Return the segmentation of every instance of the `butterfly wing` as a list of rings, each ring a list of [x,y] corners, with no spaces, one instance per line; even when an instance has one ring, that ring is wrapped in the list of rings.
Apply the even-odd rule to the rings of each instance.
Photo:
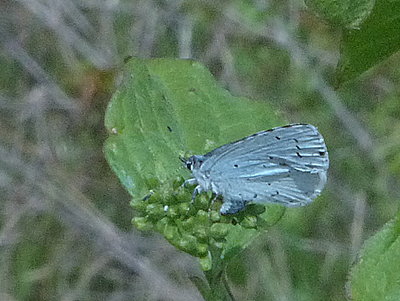
[[[243,208],[246,202],[270,203],[278,203],[288,206],[301,206],[307,204],[319,195],[326,182],[326,175],[329,164],[328,153],[323,138],[314,126],[306,124],[294,124],[257,133],[235,142],[224,145],[205,155],[206,159],[199,170],[208,175],[213,187],[213,191],[224,196],[224,204],[220,213],[234,213]]]

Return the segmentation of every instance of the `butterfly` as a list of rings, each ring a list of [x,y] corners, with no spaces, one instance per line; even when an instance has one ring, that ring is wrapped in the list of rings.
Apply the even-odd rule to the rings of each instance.
[[[192,172],[193,178],[185,181],[186,184],[197,184],[193,194],[193,200],[200,192],[211,191],[218,196],[222,196],[223,202],[219,212],[223,215],[233,214],[243,210],[247,203],[275,203],[290,207],[303,206],[308,204],[320,194],[327,181],[327,172],[329,165],[328,153],[323,137],[313,125],[307,124],[291,124],[282,127],[278,127],[256,133],[234,142],[223,145],[204,155],[194,155],[186,159],[182,159],[187,168]]]

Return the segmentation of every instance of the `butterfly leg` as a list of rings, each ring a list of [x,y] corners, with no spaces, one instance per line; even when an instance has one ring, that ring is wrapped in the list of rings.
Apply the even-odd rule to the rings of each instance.
[[[214,193],[214,196],[211,200],[210,205],[208,211],[212,211],[211,210],[215,202],[219,196],[218,194]]]
[[[192,194],[192,198],[191,203],[193,204],[195,198],[197,194],[201,193],[203,191],[200,185],[197,185],[194,190]],[[193,185],[197,184],[197,180],[194,178],[190,178],[192,179],[185,180],[183,184],[182,185],[183,187],[187,187],[189,185]]]
[[[193,185],[197,184],[197,180],[194,178],[189,179],[185,180],[183,184],[182,185],[182,186],[187,187],[189,185]]]
[[[196,195],[202,193],[204,191],[202,187],[199,185],[197,186],[196,186],[193,192],[192,196],[192,200],[191,202],[193,203],[195,199]]]
[[[151,189],[148,194],[141,200],[146,201],[147,201],[154,193],[153,189],[152,191]]]

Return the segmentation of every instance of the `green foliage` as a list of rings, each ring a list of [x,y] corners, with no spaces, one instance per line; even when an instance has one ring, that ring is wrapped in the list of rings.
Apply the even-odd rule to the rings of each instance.
[[[226,90],[220,88],[206,69],[198,63],[187,60],[149,60],[145,63],[133,58],[127,65],[124,83],[114,96],[108,107],[105,123],[110,135],[105,147],[107,159],[124,185],[134,198],[143,198],[151,190],[178,177],[188,177],[189,173],[180,162],[179,157],[188,153],[203,154],[222,144],[233,141],[260,130],[279,124],[276,115],[266,104],[245,99],[232,97]]]
[[[40,299],[42,292],[39,291],[40,284],[30,281],[29,277],[26,276],[27,271],[33,271],[44,265],[49,263],[51,258],[51,253],[50,251],[53,244],[61,239],[60,234],[62,228],[53,217],[47,215],[44,215],[28,219],[24,222],[29,225],[34,222],[34,229],[37,231],[32,231],[32,233],[25,233],[26,237],[22,237],[21,241],[14,255],[16,257],[13,261],[12,271],[14,274],[17,280],[13,289],[18,293],[18,297],[22,300],[30,298],[36,298]],[[47,232],[47,237],[39,234],[41,229],[45,229]],[[54,278],[47,280],[48,284],[52,284],[55,280]]]
[[[399,300],[400,292],[400,276],[398,263],[400,262],[400,214],[397,214],[397,217],[388,223],[376,234],[365,242],[364,246],[359,256],[358,262],[351,271],[351,291],[350,289],[351,300],[358,301],[372,301],[385,300],[392,301]]]
[[[359,1],[348,3],[352,8],[348,10],[349,6],[343,5],[337,6],[339,2],[306,1],[318,14],[333,24],[343,27],[343,35],[341,47],[341,54],[336,74],[337,85],[341,85],[345,82],[354,79],[362,73],[381,62],[400,49],[400,1],[381,1],[377,0],[375,5],[373,1]],[[399,261],[400,257],[399,231],[400,227],[400,214],[381,230],[365,242],[358,261],[351,271],[349,298],[356,301],[398,300],[400,295],[400,278],[397,265],[392,264]],[[374,117],[374,122],[379,129],[385,131],[388,126],[396,136],[398,122],[390,117],[396,109],[389,107],[398,102],[396,98],[392,98],[382,105]],[[385,147],[380,151],[386,156],[391,156],[390,168],[397,173],[397,147],[391,148]],[[397,142],[390,142],[383,145],[397,146]],[[388,137],[392,141],[397,141],[392,137]],[[353,167],[355,161],[350,161]],[[365,161],[360,163],[365,166]]]
[[[345,27],[351,29],[357,29],[364,20],[368,17],[371,12],[376,0],[324,0],[305,0],[306,5],[315,13],[333,25]]]
[[[104,253],[104,242],[111,236],[94,236],[92,230],[102,230],[101,224],[89,222],[82,213],[95,213],[124,231],[131,231],[132,212],[127,201],[131,196],[135,212],[134,223],[139,229],[160,231],[179,247],[196,255],[209,280],[213,279],[213,259],[223,249],[227,258],[232,257],[249,242],[248,236],[268,228],[282,212],[280,206],[268,206],[267,211],[254,205],[234,218],[220,217],[218,200],[208,213],[209,195],[203,194],[190,204],[190,191],[178,187],[190,174],[177,159],[181,152],[203,153],[221,144],[254,132],[256,128],[230,137],[217,134],[209,144],[199,141],[198,150],[165,128],[163,145],[181,143],[173,157],[156,150],[163,158],[162,165],[155,161],[151,153],[134,149],[142,144],[127,145],[126,154],[135,155],[120,166],[120,177],[132,194],[126,192],[105,161],[102,146],[106,135],[103,120],[111,80],[103,72],[115,74],[108,68],[132,53],[140,57],[165,57],[190,56],[206,65],[220,82],[236,94],[265,100],[294,122],[305,122],[317,125],[326,139],[331,161],[327,188],[319,199],[305,209],[288,209],[274,230],[253,241],[251,247],[229,261],[228,276],[238,300],[265,300],[344,301],[350,263],[361,239],[374,233],[398,211],[400,168],[400,67],[397,53],[360,79],[361,74],[382,62],[398,49],[399,1],[378,1],[368,15],[368,1],[347,1],[340,7],[334,7],[335,2],[313,1],[322,10],[317,14],[329,22],[320,22],[305,11],[301,1],[254,1],[250,0],[214,1],[155,1],[149,0],[77,5],[35,7],[35,1],[25,1],[23,5],[3,5],[0,87],[1,134],[0,219],[2,234],[0,290],[0,300],[16,299],[25,301],[74,299],[87,300],[154,300],[151,282],[131,270],[116,256],[109,265],[110,252]],[[378,253],[367,252],[368,240],[361,259],[353,269],[350,286],[353,298],[384,300],[398,280],[382,255],[379,264],[363,265],[371,258],[378,258]],[[159,264],[158,241],[153,239],[140,247],[150,265],[155,262],[162,283],[170,282],[181,291],[191,290],[181,265]],[[341,104],[350,114],[343,118],[320,94],[309,76],[315,72],[328,81],[337,72]],[[144,61],[145,77],[134,80],[153,83],[150,94],[161,89],[176,97],[171,83],[164,80],[169,69],[154,72],[157,62]],[[343,126],[342,120],[360,122],[373,141],[371,149],[361,150],[354,134]],[[190,119],[202,118],[211,124],[216,122],[203,98],[199,97],[199,104]],[[191,279],[206,297],[211,288],[203,278]],[[168,116],[179,116],[177,129],[188,124],[176,111],[182,105],[176,105]],[[85,206],[83,210],[76,208],[72,215],[66,211],[72,199]],[[385,250],[385,242],[376,240],[376,245],[390,254],[395,253],[397,242]],[[109,133],[119,144],[119,131],[127,125],[123,122]],[[279,124],[268,114],[262,129]],[[356,198],[365,205],[366,212],[357,213]],[[194,90],[182,96],[184,104],[196,95]],[[135,72],[127,70],[125,82],[131,74],[142,74],[137,63]],[[185,88],[189,74],[183,73],[180,81]],[[200,138],[214,133],[201,127]],[[277,217],[261,218],[276,208]],[[394,220],[373,238],[383,236]],[[140,119],[149,133],[148,120]],[[137,100],[126,92],[127,101]],[[44,169],[58,172],[49,176]],[[354,225],[363,228],[354,234]],[[165,103],[179,104],[170,98]],[[122,146],[117,153],[111,156],[122,155]],[[143,164],[132,166],[131,160]],[[172,163],[165,171],[165,162]],[[61,186],[55,191],[54,182]],[[336,59],[341,62],[335,70]],[[115,284],[107,284],[102,277]],[[154,115],[144,112],[146,118]],[[309,7],[317,11],[308,0]],[[368,288],[376,288],[376,294]]]
[[[357,29],[349,30],[344,32],[342,41],[341,54],[337,74],[337,80],[338,84],[351,80],[367,70],[381,62],[400,49],[400,0],[394,0],[386,1],[382,0],[377,0],[373,10],[368,19]]]
[[[381,62],[400,49],[400,0],[394,0],[387,1],[381,0],[360,0],[356,1],[346,0],[329,0],[323,1],[309,0],[305,2],[316,14],[334,26],[339,27],[343,29],[343,35],[341,45],[341,53],[336,75],[336,83],[338,86],[349,80],[353,80],[362,73]]]
[[[252,239],[279,220],[284,211],[284,207],[273,205],[267,206],[251,205],[244,211],[234,216],[220,216],[218,212],[220,204],[218,200],[213,206],[209,194],[200,195],[191,203],[191,191],[182,187],[184,179],[191,176],[178,157],[188,152],[195,154],[203,154],[218,146],[258,131],[278,125],[278,117],[266,104],[232,96],[218,86],[209,72],[199,63],[186,60],[148,60],[132,59],[127,63],[124,83],[114,96],[108,108],[105,122],[110,135],[105,145],[105,152],[109,163],[133,198],[132,205],[137,214],[133,222],[140,230],[155,230],[163,234],[170,243],[181,250],[200,258],[202,268],[209,271],[209,280],[216,281],[215,277],[228,261],[250,243]]]

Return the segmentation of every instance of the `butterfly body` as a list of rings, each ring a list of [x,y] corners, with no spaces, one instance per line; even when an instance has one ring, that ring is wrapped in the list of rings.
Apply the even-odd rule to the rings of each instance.
[[[187,168],[192,171],[194,179],[188,180],[199,185],[195,189],[194,196],[201,191],[210,191],[223,197],[223,204],[220,210],[221,214],[233,214],[243,209],[248,202],[263,203],[276,203],[291,207],[306,205],[319,195],[326,182],[329,163],[328,153],[323,138],[314,126],[306,124],[292,124],[287,126],[274,128],[270,130],[260,132],[231,143],[226,144],[204,155],[196,155],[185,160]]]

